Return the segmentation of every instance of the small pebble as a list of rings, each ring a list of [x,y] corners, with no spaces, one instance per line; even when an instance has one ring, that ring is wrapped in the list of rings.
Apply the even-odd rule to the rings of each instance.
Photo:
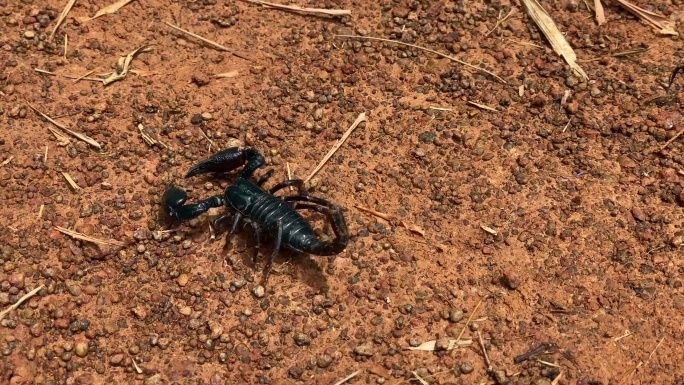
[[[254,287],[252,291],[254,295],[256,298],[260,298],[264,297],[265,293],[265,290],[263,286],[259,285],[258,285]]]

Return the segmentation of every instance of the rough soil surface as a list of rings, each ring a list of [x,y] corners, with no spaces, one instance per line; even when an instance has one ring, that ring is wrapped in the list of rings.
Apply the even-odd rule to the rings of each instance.
[[[612,2],[603,2],[608,22],[600,28],[583,1],[542,2],[576,52],[590,80],[580,79],[554,51],[520,5],[506,1],[314,1],[303,6],[352,10],[352,16],[333,18],[297,14],[240,1],[134,1],[113,14],[84,20],[115,1],[78,0],[50,40],[66,1],[0,0],[0,310],[8,308],[35,287],[45,286],[0,320],[0,384],[333,384],[357,371],[347,384],[684,384],[682,261],[680,246],[684,240],[684,138],[668,143],[682,128],[680,77],[667,89],[668,78],[684,54],[680,38],[663,36]],[[295,177],[306,177],[362,111],[368,116],[308,186],[312,193],[343,206],[352,238],[346,250],[334,258],[282,253],[264,290],[259,285],[261,270],[253,265],[254,236],[242,229],[228,243],[223,236],[212,240],[208,221],[225,211],[220,208],[187,223],[171,223],[160,210],[161,196],[172,180],[187,190],[191,201],[222,193],[235,174],[181,178],[189,167],[218,150],[236,145],[253,147],[264,153],[274,174],[268,186],[287,178],[287,164]],[[340,38],[335,34],[362,35],[398,40],[437,50],[499,75],[506,85],[484,73],[415,48],[383,42]],[[112,74],[120,57],[149,44],[155,49],[134,56],[127,77],[106,86],[96,80]],[[676,23],[684,9],[681,0],[656,2],[636,2]],[[28,105],[98,142],[100,149],[62,131],[35,112]],[[124,247],[79,240],[58,231],[59,226],[101,240],[126,242]],[[227,47],[242,59],[171,28],[172,23]],[[307,214],[325,239],[332,234],[322,217]],[[445,350],[457,336],[474,341],[470,347]],[[360,209],[358,205],[396,218],[392,224]],[[407,350],[433,340],[436,351]],[[538,353],[521,362],[514,358],[541,346]],[[493,369],[488,373],[480,336]]]

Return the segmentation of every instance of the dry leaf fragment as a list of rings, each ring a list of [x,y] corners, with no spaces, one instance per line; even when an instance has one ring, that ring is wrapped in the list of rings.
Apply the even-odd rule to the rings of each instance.
[[[134,0],[121,0],[119,1],[99,10],[93,17],[80,19],[83,21],[89,21],[97,18],[107,14],[112,14],[116,12],[121,8]]]
[[[152,46],[144,46],[137,49],[125,56],[120,57],[117,63],[117,71],[109,76],[109,77],[103,80],[103,85],[107,85],[111,83],[125,78],[129,70],[130,65],[132,61],[139,53],[148,52],[154,49]]]
[[[48,42],[52,40],[57,30],[62,23],[73,6],[75,2],[75,0],[69,0],[59,17],[53,30],[50,35],[48,39]]]
[[[498,233],[497,231],[483,224],[481,224],[480,227],[485,231],[493,235],[497,235]]]
[[[406,350],[430,351],[434,351],[436,346],[436,340],[432,340],[423,343],[416,347],[407,347]],[[449,344],[446,350],[451,350],[458,347],[467,347],[473,344],[471,339],[465,340],[449,339]]]
[[[599,26],[603,25],[606,21],[603,7],[600,0],[594,0],[594,4],[596,19]]]
[[[564,58],[571,68],[584,79],[588,81],[588,76],[580,66],[576,62],[577,59],[574,51],[549,15],[536,0],[522,0],[526,10],[530,16],[535,22],[546,37],[550,43],[555,52]]]
[[[624,0],[617,0],[619,4],[644,21],[648,23],[662,34],[669,35],[678,36],[678,32],[674,29],[674,25],[665,17],[643,9]]]
[[[214,75],[216,78],[229,78],[236,77],[239,75],[239,71],[235,70],[227,72],[224,73],[221,73]]]

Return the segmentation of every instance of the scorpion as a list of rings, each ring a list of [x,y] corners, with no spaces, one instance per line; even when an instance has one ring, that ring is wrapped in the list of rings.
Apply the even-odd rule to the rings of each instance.
[[[162,199],[163,209],[167,216],[176,221],[186,221],[197,217],[206,212],[211,208],[226,207],[231,210],[212,221],[216,235],[227,231],[227,223],[232,217],[232,223],[227,238],[228,242],[240,223],[249,223],[254,230],[257,252],[254,256],[254,265],[256,266],[262,235],[266,238],[272,238],[274,243],[273,251],[266,263],[263,273],[263,283],[267,282],[275,258],[282,247],[297,252],[323,256],[337,255],[345,249],[349,241],[348,229],[340,207],[323,199],[309,195],[302,179],[294,179],[283,181],[266,191],[262,186],[273,174],[274,170],[270,170],[256,182],[250,180],[255,171],[265,165],[265,160],[262,154],[253,148],[232,147],[218,152],[190,168],[185,178],[207,173],[218,173],[230,171],[242,166],[244,167],[232,184],[228,186],[223,194],[214,196],[196,203],[186,204],[188,196],[186,191],[172,183],[167,189]],[[310,210],[324,214],[329,218],[335,237],[332,241],[325,241],[315,235],[312,225],[297,211],[302,209]],[[275,196],[275,193],[287,187],[297,187],[298,195]]]

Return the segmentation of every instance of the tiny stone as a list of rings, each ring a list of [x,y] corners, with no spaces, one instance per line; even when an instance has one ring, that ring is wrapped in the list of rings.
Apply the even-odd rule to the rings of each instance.
[[[201,114],[201,119],[205,121],[208,121],[213,119],[213,115],[209,112],[205,112]]]
[[[264,297],[265,293],[265,290],[263,286],[259,285],[258,285],[254,287],[252,291],[255,297],[260,298]]]
[[[302,346],[306,346],[310,345],[311,341],[311,338],[307,335],[303,333],[299,332],[298,332],[294,334],[293,338],[296,345],[301,347]]]
[[[358,355],[363,356],[370,357],[374,354],[372,345],[369,341],[358,346],[354,349],[354,352]]]
[[[182,274],[177,278],[177,282],[179,286],[184,287],[188,282],[189,278],[187,274]]]
[[[85,342],[80,342],[76,344],[75,349],[75,353],[77,356],[82,358],[86,356],[88,352],[88,344]]]
[[[464,314],[462,310],[458,309],[452,309],[449,313],[449,321],[455,323],[459,322],[460,321],[464,318]]]
[[[446,337],[442,337],[437,340],[435,344],[435,350],[438,351],[442,351],[447,350],[450,344],[450,340]]]
[[[24,37],[28,39],[33,39],[35,36],[35,32],[30,30],[28,30],[24,32]]]
[[[459,368],[461,373],[465,374],[469,374],[473,372],[474,369],[472,363],[467,361],[463,363],[462,363]]]

